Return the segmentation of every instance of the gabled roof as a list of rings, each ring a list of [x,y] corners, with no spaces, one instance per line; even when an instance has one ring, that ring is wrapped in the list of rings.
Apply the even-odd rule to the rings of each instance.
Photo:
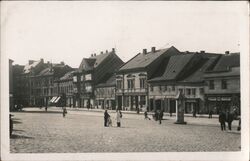
[[[201,66],[199,68],[197,65],[197,71],[196,71],[187,77],[180,81],[181,82],[190,82],[188,83],[203,82],[204,80],[204,76],[206,71],[216,60],[218,56],[213,56],[215,57],[209,57],[208,59],[204,60],[203,61]]]
[[[240,53],[233,53],[229,54],[226,54],[222,55],[220,59],[213,69],[213,71],[224,71],[228,69],[230,67],[239,67],[240,65]]]
[[[216,71],[218,72],[213,72],[205,73],[204,76],[206,78],[211,78],[226,77],[235,77],[235,76],[239,77],[240,75],[240,67],[231,67],[233,68],[229,68],[231,69],[227,71],[220,71],[222,72]]]
[[[96,86],[97,88],[100,87],[98,88],[103,87],[109,87],[117,85],[116,84],[116,75],[114,74],[110,75],[112,74],[107,74],[107,79],[106,79],[100,83]]]
[[[29,63],[24,66],[24,70],[23,71],[25,74],[30,73],[31,69],[36,67],[42,60],[36,61],[32,60],[32,62],[30,65]]]
[[[52,75],[53,73],[53,72],[50,67],[48,67],[44,69],[37,75],[39,76],[43,76]]]
[[[76,71],[71,71],[69,72],[68,72],[63,76],[59,79],[61,80],[68,80],[73,79],[73,73]]]
[[[79,67],[79,71],[85,70],[86,71],[91,70],[99,66],[105,59],[106,58],[111,54],[114,53],[113,51],[111,52],[105,53],[94,56],[92,56],[89,58],[83,58],[81,63]]]
[[[162,76],[157,77],[150,80],[151,81],[157,81],[168,80],[172,80],[176,79],[176,78],[183,69],[189,62],[191,59],[195,54],[180,54],[182,55],[177,55],[171,56],[165,69],[165,71]]]
[[[132,69],[145,68],[151,64],[155,60],[160,56],[162,55],[170,49],[174,49],[178,51],[175,47],[172,46],[172,47],[164,49],[157,50],[154,52],[149,52],[146,54],[140,53],[136,55],[136,56],[131,59],[121,67],[119,71],[127,70]]]

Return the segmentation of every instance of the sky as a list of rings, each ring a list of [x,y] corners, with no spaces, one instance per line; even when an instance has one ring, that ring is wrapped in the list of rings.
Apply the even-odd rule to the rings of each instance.
[[[104,2],[96,1],[92,2],[86,1],[33,1],[19,2],[3,1],[1,5],[1,53],[5,54],[17,64],[23,65],[28,63],[28,60],[38,60],[42,57],[46,62],[51,60],[54,64],[62,61],[74,68],[78,68],[82,59],[90,57],[94,53],[98,54],[102,51],[111,50],[115,48],[118,56],[125,62],[130,59],[145,48],[150,51],[153,45],[158,49],[174,46],[181,51],[197,51],[204,50],[208,52],[223,53],[226,51],[235,52],[239,52],[240,38],[240,28],[242,12],[242,8],[246,5],[244,2],[233,2],[229,1],[217,2],[201,2],[197,1],[193,2],[187,2],[161,1],[157,2],[149,1],[108,1]]]

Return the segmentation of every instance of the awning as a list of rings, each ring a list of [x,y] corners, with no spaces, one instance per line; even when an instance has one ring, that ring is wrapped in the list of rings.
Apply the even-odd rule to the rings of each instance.
[[[61,97],[59,97],[61,96],[57,97],[53,103],[57,103],[59,101]]]
[[[49,102],[54,103],[54,101],[55,101],[57,97],[56,96],[52,98]]]

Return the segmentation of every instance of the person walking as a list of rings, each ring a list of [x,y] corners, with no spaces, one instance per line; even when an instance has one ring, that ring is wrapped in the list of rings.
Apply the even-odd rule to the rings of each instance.
[[[116,114],[117,114],[116,118],[117,122],[117,127],[121,127],[121,122],[122,114],[120,110],[117,110]]]
[[[163,114],[164,116],[163,111],[162,109],[159,113],[159,124],[161,124],[161,120],[163,119]]]
[[[224,130],[226,130],[225,121],[226,121],[226,117],[225,113],[221,111],[219,114],[219,120],[221,127],[222,132]]]
[[[65,117],[67,112],[66,107],[63,107],[63,117]]]
[[[146,110],[144,113],[144,119],[152,120],[148,117],[148,114]]]
[[[213,111],[210,109],[209,113],[209,117],[207,118],[212,118]]]
[[[104,115],[104,127],[105,127],[109,126],[107,125],[108,119],[110,116],[107,111],[108,110],[105,110]]]
[[[228,129],[231,130],[232,123],[234,119],[234,118],[233,114],[229,112],[229,109],[226,114],[226,121],[228,124]]]

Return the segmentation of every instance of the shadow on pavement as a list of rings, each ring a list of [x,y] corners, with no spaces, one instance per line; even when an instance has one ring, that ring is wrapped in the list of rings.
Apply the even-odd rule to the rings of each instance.
[[[9,137],[12,139],[35,139],[32,137],[24,136],[22,135],[13,134]]]
[[[24,130],[21,130],[13,129],[13,131],[17,131],[24,132]]]
[[[14,118],[13,123],[14,124],[21,124],[23,122],[19,121],[16,121]]]

